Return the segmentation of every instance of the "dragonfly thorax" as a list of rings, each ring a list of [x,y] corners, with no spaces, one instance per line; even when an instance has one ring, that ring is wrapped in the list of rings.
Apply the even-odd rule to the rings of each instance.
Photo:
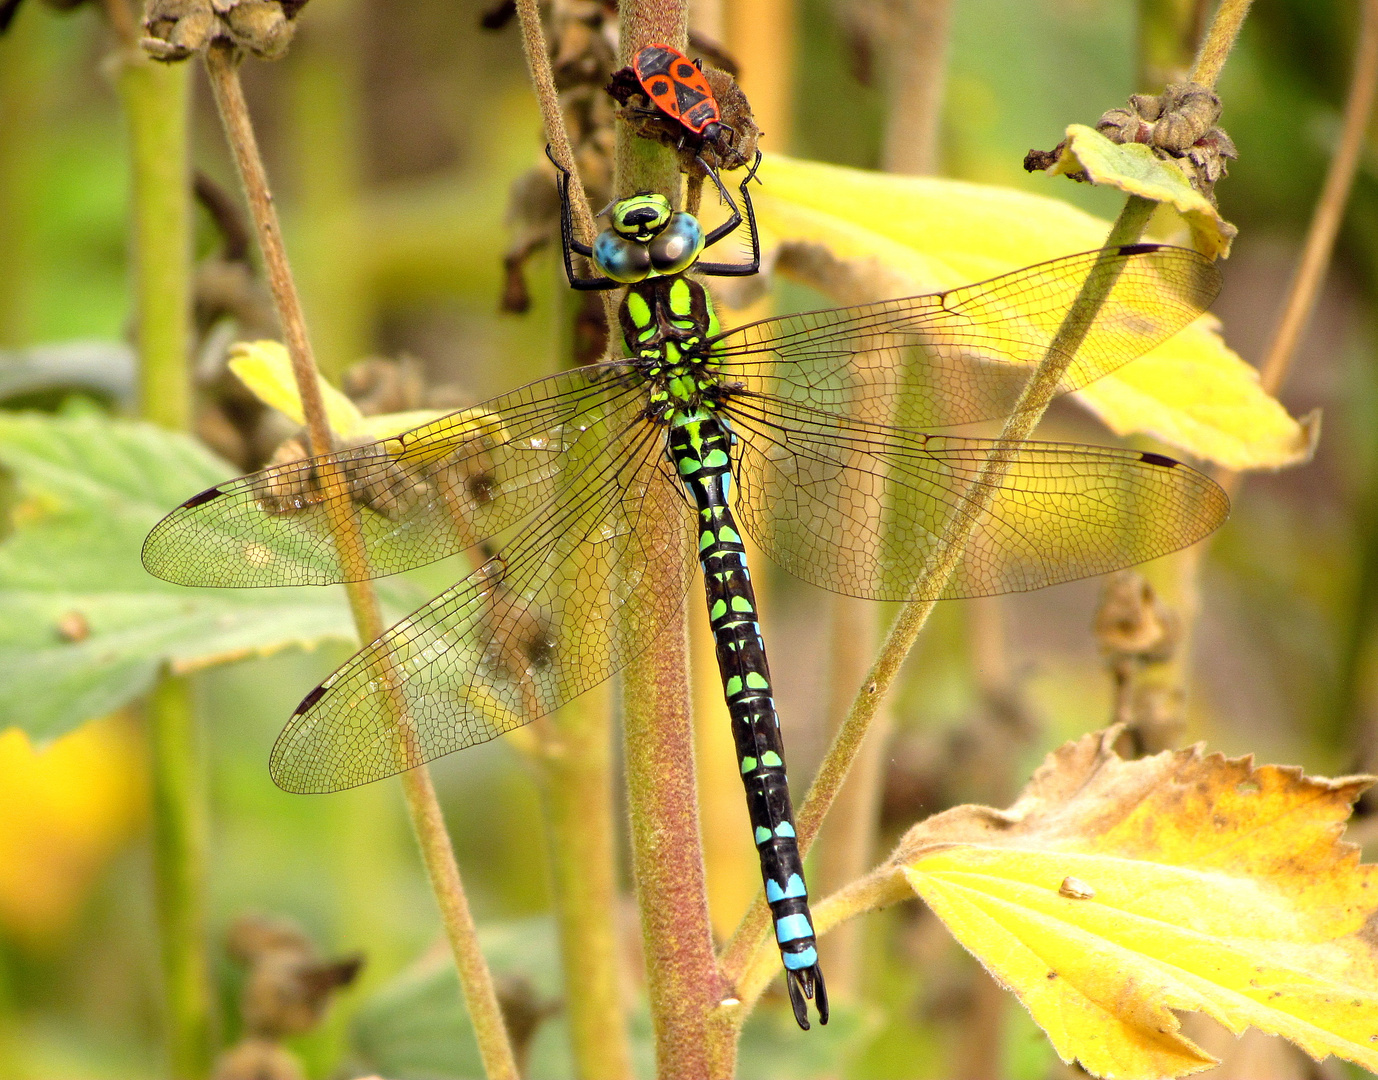
[[[629,290],[619,314],[626,347],[640,374],[649,382],[652,413],[663,415],[669,410],[694,410],[719,396],[719,380],[710,347],[720,328],[705,289],[698,282],[679,276],[640,283]]]

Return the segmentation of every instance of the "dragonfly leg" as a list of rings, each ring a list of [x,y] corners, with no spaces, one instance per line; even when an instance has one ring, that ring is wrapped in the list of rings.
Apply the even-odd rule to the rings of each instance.
[[[749,231],[751,247],[751,259],[744,263],[723,263],[698,261],[695,265],[696,271],[713,276],[749,276],[759,272],[761,257],[759,234],[748,188],[749,183],[755,176],[761,160],[761,155],[759,151],[739,189],[745,210],[743,215],[721,181],[717,173],[699,159],[701,164],[713,180],[732,211],[731,217],[722,225],[711,231],[705,238],[705,248],[721,240],[741,224],[744,216]]]
[[[546,155],[558,171],[557,187],[561,203],[561,219],[562,251],[567,277],[572,288],[579,290],[592,291],[611,290],[619,287],[623,284],[605,276],[581,276],[576,273],[571,256],[575,253],[591,261],[593,252],[591,247],[574,238],[571,205],[569,194],[570,172],[555,158],[551,146],[547,144]]]

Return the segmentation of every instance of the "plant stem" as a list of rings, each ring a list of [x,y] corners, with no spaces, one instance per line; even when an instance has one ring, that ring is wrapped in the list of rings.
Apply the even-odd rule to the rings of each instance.
[[[1252,0],[1222,0],[1202,42],[1191,72],[1190,81],[1213,88],[1217,81],[1250,8]]]
[[[810,876],[820,896],[836,891],[865,873],[872,866],[891,717],[889,709],[879,710],[861,750],[837,796],[828,824],[819,836],[815,859],[816,871]],[[880,614],[873,602],[837,595],[830,597],[827,717],[838,718],[832,729],[834,733],[848,709],[856,686],[866,675],[879,640]],[[850,921],[821,943],[821,955],[831,999],[838,1001],[857,994],[861,988],[861,923]]]
[[[332,441],[301,305],[290,268],[270,190],[238,76],[236,60],[230,49],[216,43],[206,52],[206,65],[215,98],[247,197],[304,410],[313,455],[329,454]],[[402,773],[402,784],[409,813],[451,948],[487,1076],[493,1080],[517,1080],[518,1074],[493,982],[477,940],[477,935],[441,810],[426,766],[419,766]],[[374,641],[384,630],[376,595],[366,577],[367,562],[356,518],[347,509],[333,516],[331,524],[342,565],[356,569],[346,589],[361,642]],[[326,476],[328,483],[339,483],[339,476]],[[391,682],[392,672],[382,674]]]
[[[912,596],[937,596],[958,564],[970,535],[998,490],[1020,442],[1027,438],[1056,394],[1059,383],[1119,274],[1117,269],[1097,261],[1050,346],[1028,380],[999,438],[1000,446],[992,452],[965,499],[953,515],[928,567],[913,589]],[[857,754],[874,716],[935,605],[935,599],[907,603],[895,621],[830,748],[795,820],[800,849],[807,853]],[[744,1001],[751,1002],[762,987],[747,987],[740,981],[754,955],[765,946],[769,917],[760,893],[723,954],[724,972],[737,984]],[[1138,241],[1157,204],[1139,197],[1130,195],[1106,242],[1107,250]]]
[[[644,952],[660,1077],[729,1077],[736,1071],[731,1027],[711,1023],[728,993],[714,954],[708,908],[694,770],[694,742],[689,689],[687,628],[683,612],[631,662],[624,673],[624,739],[632,836],[632,860],[641,917]],[[663,42],[683,48],[687,33],[687,7],[683,0],[627,0],[620,7],[620,45],[624,63],[648,43]],[[677,197],[681,186],[676,162],[667,148],[633,137],[624,125],[618,125],[615,190],[658,190]],[[682,574],[687,531],[678,545],[669,545],[646,570],[651,579],[672,582]]]
[[[658,1077],[710,1077],[707,1019],[728,991],[715,960],[709,918],[694,773],[694,750],[687,668],[687,630],[682,616],[663,631],[625,670],[624,742],[632,836],[632,865],[640,910],[649,996],[656,1038]],[[671,580],[682,571],[682,551],[671,550],[646,572]]]
[[[0,291],[0,347],[16,347],[28,343],[32,335],[35,257],[38,249],[36,196],[38,188],[33,148],[40,144],[44,118],[42,104],[50,73],[41,27],[47,11],[27,4],[18,10],[11,25],[0,39],[0,115],[6,119],[0,125],[0,281],[6,284]]]
[[[617,919],[618,902],[617,863],[613,804],[611,699],[605,690],[597,690],[571,702],[541,723],[537,761],[548,833],[554,904],[559,933],[575,1073],[585,1080],[623,1080],[633,1074],[631,1045],[621,998]],[[517,0],[524,51],[548,141],[555,156],[570,170],[569,192],[577,235],[591,244],[596,228],[564,121],[550,63],[550,55],[535,0]],[[600,292],[608,326],[615,331],[617,310],[613,293]]]
[[[1260,383],[1267,393],[1276,395],[1284,384],[1302,336],[1310,320],[1329,265],[1362,154],[1378,88],[1378,0],[1363,0],[1361,25],[1343,117],[1341,135],[1316,204],[1300,256],[1277,325],[1260,370]],[[1322,724],[1332,748],[1338,746],[1354,686],[1359,645],[1352,640],[1342,659],[1327,723]],[[1201,544],[1181,554],[1187,560],[1182,575],[1194,595],[1195,583],[1208,546]],[[1221,468],[1214,476],[1229,496],[1235,498],[1245,474]],[[1179,653],[1188,656],[1195,624],[1193,606],[1182,612],[1183,637]],[[1367,607],[1358,599],[1359,609]]]
[[[164,674],[155,685],[147,705],[153,791],[153,837],[158,916],[162,950],[169,1067],[175,1080],[189,1080],[207,1075],[212,1057],[211,999],[205,936],[205,887],[207,860],[207,823],[203,769],[199,752],[195,717],[188,678]]]
[[[119,91],[129,125],[132,180],[131,237],[135,290],[134,306],[139,360],[140,411],[143,418],[171,430],[187,431],[192,423],[191,351],[191,220],[189,154],[189,73],[185,67],[151,63],[126,40],[120,48]],[[208,813],[196,718],[188,679],[162,673],[146,703],[153,803],[154,872],[161,946],[168,1068],[177,1080],[191,1080],[207,1075],[212,1059],[213,1024],[205,923]],[[119,0],[110,9],[113,15],[128,14]]]
[[[586,191],[578,171],[560,105],[547,45],[541,23],[537,0],[515,0],[524,53],[537,97],[548,142],[555,157],[570,173],[569,192],[576,237],[591,245],[598,231],[589,203]],[[616,300],[613,291],[602,291],[601,296],[611,341],[618,325]]]
[[[550,837],[550,857],[555,913],[559,929],[568,1020],[576,1075],[583,1080],[628,1080],[633,1074],[631,1052],[620,991],[617,926],[618,892],[612,785],[611,700],[605,687],[588,692],[558,711],[545,725],[539,755],[545,816]]]
[[[928,176],[937,169],[942,115],[942,104],[946,75],[952,0],[904,0],[897,8],[898,28],[890,47],[889,105],[883,148],[883,169],[888,172]]]
[[[126,53],[120,76],[120,92],[129,124],[133,173],[132,244],[136,298],[140,414],[146,419],[171,430],[189,431],[192,419],[190,354],[191,270],[191,216],[188,144],[189,82],[187,66],[157,64],[131,52]]]
[[[1261,367],[1260,380],[1265,393],[1274,394],[1281,388],[1301,337],[1311,317],[1332,253],[1361,157],[1378,83],[1378,0],[1363,0],[1361,29],[1345,109],[1340,139],[1322,188],[1277,329]]]

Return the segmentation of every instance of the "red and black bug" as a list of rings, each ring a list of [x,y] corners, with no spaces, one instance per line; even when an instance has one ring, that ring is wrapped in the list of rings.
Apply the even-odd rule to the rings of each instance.
[[[643,90],[658,108],[705,142],[717,144],[725,132],[718,103],[711,88],[700,67],[681,52],[666,45],[654,44],[640,50],[633,59],[632,68]]]
[[[636,94],[644,95],[657,113],[673,122],[680,132],[680,142],[697,148],[707,145],[722,151],[728,150],[734,130],[722,121],[722,111],[714,91],[699,64],[668,45],[654,44],[640,50],[633,59],[631,67],[615,73],[608,90],[625,105]]]

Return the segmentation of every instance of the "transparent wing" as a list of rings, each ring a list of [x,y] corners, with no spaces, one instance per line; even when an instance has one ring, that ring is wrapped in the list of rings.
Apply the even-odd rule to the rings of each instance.
[[[729,413],[737,442],[737,518],[765,552],[789,572],[830,591],[877,600],[906,600],[958,514],[969,512],[995,441],[952,437],[860,424],[792,403],[741,396],[730,401]],[[939,591],[913,599],[957,598],[1026,591],[1124,568],[1185,547],[1213,531],[1228,517],[1229,499],[1209,477],[1161,455],[1110,448],[1023,442],[988,507],[978,518],[958,567]]]
[[[391,439],[274,467],[210,488],[175,509],[152,530],[143,549],[144,566],[154,575],[179,584],[218,587],[251,587],[332,583],[388,575],[429,563],[491,539],[556,499],[570,475],[561,462],[615,436],[639,413],[646,391],[622,364],[609,363],[558,373]],[[356,512],[367,555],[366,565],[338,555],[330,519],[344,510]],[[331,472],[344,483],[330,484]]]
[[[715,340],[712,351],[726,378],[741,380],[749,391],[783,398],[857,420],[906,427],[940,427],[1008,416],[1034,366],[1050,347],[1092,267],[1101,259],[1118,277],[1072,358],[1059,393],[1082,387],[1156,347],[1202,314],[1219,292],[1220,276],[1212,262],[1192,250],[1152,244],[1121,247],[1117,253],[1087,252],[1045,262],[993,279],[939,293],[765,320],[728,331]]]
[[[637,422],[623,440],[590,449],[576,468],[580,477],[531,529],[469,576],[369,644],[303,700],[274,746],[269,767],[277,784],[292,792],[324,792],[367,783],[490,739],[549,712],[610,676],[646,645],[680,605],[695,563],[689,542],[692,513],[666,460],[663,430]],[[678,571],[666,579],[662,563],[667,556]]]

